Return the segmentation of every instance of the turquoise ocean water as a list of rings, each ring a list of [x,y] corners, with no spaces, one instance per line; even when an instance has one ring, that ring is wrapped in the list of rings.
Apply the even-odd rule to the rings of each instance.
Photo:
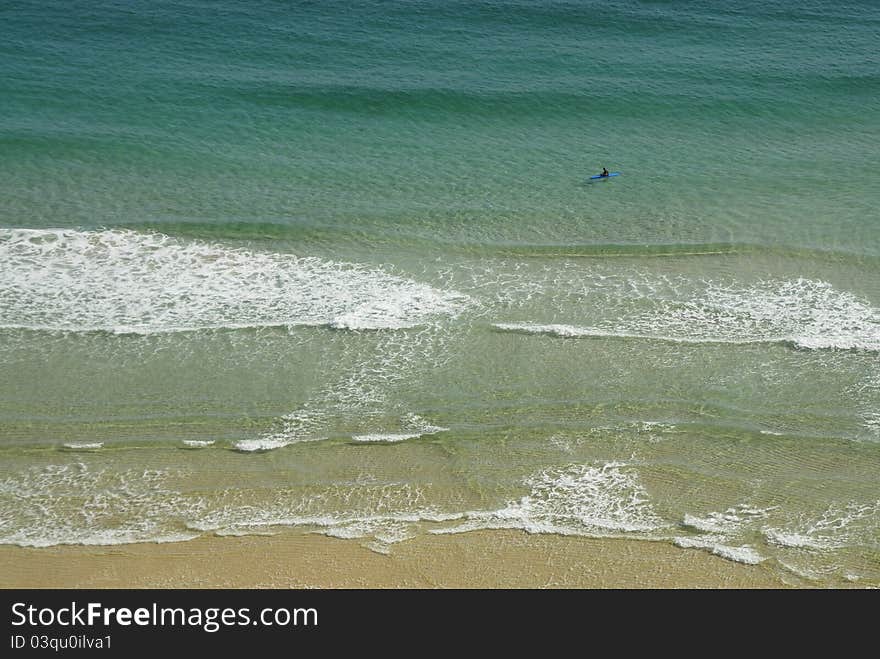
[[[0,483],[0,543],[33,546],[186,540],[203,534],[267,533],[287,527],[359,539],[382,553],[416,535],[496,528],[667,542],[770,568],[794,585],[880,585],[880,64],[880,8],[874,1],[563,1],[152,2],[0,3]],[[604,166],[622,176],[589,182]]]

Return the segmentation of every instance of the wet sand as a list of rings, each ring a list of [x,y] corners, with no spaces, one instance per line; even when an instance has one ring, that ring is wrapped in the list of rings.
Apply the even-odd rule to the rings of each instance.
[[[766,566],[741,565],[695,549],[684,549],[660,542],[534,535],[516,531],[477,531],[452,535],[424,535],[392,546],[387,556],[370,550],[362,541],[288,532],[272,536],[221,537],[208,536],[182,543],[105,546],[62,546],[46,548],[0,547],[0,588],[594,588],[780,588],[788,586]]]

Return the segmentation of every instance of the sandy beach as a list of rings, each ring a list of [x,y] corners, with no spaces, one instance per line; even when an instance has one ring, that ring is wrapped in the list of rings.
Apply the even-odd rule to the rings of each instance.
[[[4,546],[0,550],[0,587],[7,588],[591,588],[780,588],[789,586],[763,566],[747,566],[722,559],[702,551],[677,548],[664,543],[527,534],[519,531],[481,531],[461,534],[422,536],[394,545],[386,556],[370,550],[360,541],[288,532],[273,536],[203,537],[185,543],[27,548]]]

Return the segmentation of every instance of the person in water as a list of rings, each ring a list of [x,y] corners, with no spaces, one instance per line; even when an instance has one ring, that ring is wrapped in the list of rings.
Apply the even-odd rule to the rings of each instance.
[[[601,174],[603,177],[609,176],[609,172],[608,172],[607,168],[603,167],[603,170]]]

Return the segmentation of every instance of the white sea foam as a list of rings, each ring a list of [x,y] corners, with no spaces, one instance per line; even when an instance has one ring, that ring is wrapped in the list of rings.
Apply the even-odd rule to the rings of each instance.
[[[824,549],[838,545],[834,543],[829,544],[826,540],[820,539],[805,533],[794,532],[771,528],[764,531],[764,534],[768,541],[779,546],[795,548]]]
[[[876,412],[864,412],[862,415],[862,419],[865,427],[872,431],[875,435],[880,436],[880,413]]]
[[[68,442],[61,444],[65,449],[74,450],[94,450],[98,449],[103,448],[104,444],[103,442]]]
[[[716,513],[706,517],[699,517],[688,514],[684,514],[683,525],[704,533],[713,533],[718,534],[723,533],[729,530],[731,525],[739,526],[739,518],[726,518]]]
[[[726,509],[722,512],[713,511],[703,516],[699,516],[686,513],[683,517],[682,525],[704,533],[729,535],[736,533],[746,526],[753,525],[756,520],[765,519],[774,508],[758,508],[745,504],[741,504]]]
[[[665,523],[654,513],[648,496],[633,467],[619,461],[596,465],[570,465],[566,467],[544,470],[527,479],[526,484],[530,489],[530,493],[500,509],[467,512],[463,523],[450,528],[433,530],[438,533],[452,533],[485,528],[517,528],[534,533],[550,533],[568,535],[590,535],[640,532],[645,533],[661,528]]]
[[[326,438],[333,431],[328,426],[328,420],[349,417],[363,418],[372,416],[388,405],[392,405],[387,396],[394,385],[405,380],[409,368],[421,365],[425,360],[429,360],[433,349],[441,342],[438,338],[443,332],[437,328],[422,328],[415,337],[388,333],[380,334],[370,351],[352,360],[352,366],[328,383],[319,393],[314,401],[308,401],[303,407],[284,416],[277,427],[259,439],[240,441],[235,448],[247,451],[265,451],[304,441],[314,441]],[[410,413],[401,418],[402,429],[398,432],[358,433],[354,441],[382,443],[391,443],[449,429],[431,424],[418,415]]]
[[[353,435],[352,440],[356,442],[369,443],[395,443],[420,437],[421,433],[370,433],[359,435]]]
[[[676,537],[673,543],[682,548],[695,548],[707,550],[714,554],[729,560],[745,564],[752,565],[757,564],[765,560],[755,549],[747,545],[736,547],[727,545],[709,538],[702,537],[698,538],[682,537]]]
[[[369,433],[354,435],[352,437],[353,441],[367,443],[395,443],[447,431],[448,428],[433,425],[429,423],[424,419],[414,414],[404,416],[403,423],[408,432]]]
[[[388,553],[390,545],[401,542],[413,537],[412,524],[418,519],[401,520],[392,518],[378,518],[363,520],[353,520],[336,525],[332,524],[327,525],[323,532],[327,536],[347,539],[372,537],[375,541],[368,545],[372,550],[381,553]]]
[[[683,517],[682,526],[697,532],[699,535],[687,537],[683,536],[674,538],[674,543],[679,547],[705,549],[718,556],[744,564],[756,564],[764,560],[755,548],[747,544],[739,545],[737,539],[768,517],[775,507],[761,508],[746,504],[740,504],[728,508],[721,512],[713,511],[701,516],[686,513]]]
[[[259,438],[238,441],[233,444],[234,449],[243,452],[262,452],[282,448],[291,444],[303,441],[319,441],[327,438],[320,434],[321,420],[326,413],[311,407],[292,412],[281,418],[281,425],[279,429],[268,433]],[[331,389],[327,398],[338,398]]]
[[[286,254],[256,252],[196,241],[183,241],[159,234],[119,230],[96,231],[0,229],[0,327],[77,331],[100,330],[122,333],[150,333],[201,329],[270,326],[321,325],[345,329],[396,329],[414,327],[463,310],[469,299],[454,291],[444,291],[389,273],[383,269]]]
[[[636,423],[636,428],[638,432],[646,432],[648,433],[673,431],[676,429],[676,425],[663,422],[651,421],[641,421]]]
[[[880,363],[874,363],[870,368],[870,372],[859,382],[848,388],[847,394],[859,403],[861,417],[863,425],[871,434],[880,439],[880,401],[880,367]]]
[[[190,519],[187,525],[192,530],[228,533],[263,531],[272,527],[314,527],[323,531],[331,530],[334,535],[349,537],[370,537],[381,539],[383,528],[427,520],[442,514],[428,506],[423,488],[406,483],[373,483],[359,478],[357,482],[336,484],[304,492],[297,490],[276,489],[271,492],[271,497],[255,505],[253,495],[235,489],[224,493],[224,498],[198,516]]]
[[[498,330],[570,338],[611,337],[661,340],[685,343],[788,343],[804,349],[834,349],[880,351],[880,311],[867,302],[845,291],[839,291],[827,282],[799,279],[787,281],[765,281],[746,288],[709,282],[693,282],[689,291],[676,287],[664,291],[664,295],[649,300],[649,310],[637,306],[627,310],[625,305],[614,317],[593,325],[523,322],[502,322],[492,324]],[[635,288],[634,294],[624,289],[618,292],[624,302],[629,299],[644,302],[642,292]]]
[[[260,438],[241,442],[236,447],[241,450],[269,450],[300,442],[321,440],[335,433],[341,419],[360,420],[387,416],[387,410],[395,406],[395,398],[389,398],[395,387],[405,381],[411,368],[422,368],[436,356],[438,347],[442,349],[446,328],[434,324],[407,333],[385,332],[375,334],[370,341],[353,343],[346,359],[342,361],[347,367],[327,378],[327,383],[299,408],[282,417],[273,429]],[[432,426],[416,415],[408,414],[403,417],[401,430],[392,433],[382,432],[377,434],[427,434],[446,429]]]
[[[292,438],[270,437],[264,437],[262,438],[244,440],[240,440],[233,443],[233,448],[237,451],[246,453],[259,452],[265,452],[283,448],[295,442]],[[315,437],[312,441],[318,441],[325,438]]]
[[[821,573],[802,564],[796,563],[779,556],[775,559],[783,570],[793,575],[799,579],[793,583],[800,585],[800,580],[803,579],[815,582],[821,578]],[[783,571],[782,576],[784,580],[786,576]]]
[[[427,434],[434,434],[447,431],[450,429],[449,428],[435,425],[432,424],[425,419],[418,415],[411,413],[404,416],[403,421],[404,426],[409,429],[422,435]]]
[[[260,492],[230,489],[199,514],[188,517],[187,528],[195,532],[208,532],[225,535],[266,534],[283,527],[294,527],[335,537],[365,540],[373,551],[387,553],[391,545],[415,535],[423,523],[435,524],[460,519],[461,515],[439,510],[429,504],[423,487],[407,483],[383,483],[367,475],[361,475],[355,480],[307,490],[276,488]]]
[[[204,509],[201,499],[186,497],[169,486],[170,474],[164,471],[146,470],[111,471],[80,464],[61,464],[28,469],[0,481],[0,518],[5,522],[0,529],[0,544],[40,547],[64,544],[107,545],[141,542],[174,542],[192,539],[198,535],[185,528],[185,520],[198,515]]]
[[[211,446],[215,444],[215,440],[183,440],[182,443],[184,447],[191,449],[197,449],[206,448]]]
[[[819,515],[811,518],[804,515],[784,528],[773,527],[764,529],[764,534],[768,542],[782,547],[824,550],[840,548],[862,535],[870,536],[880,520],[880,501],[870,503],[850,503],[844,506],[836,505],[830,506]]]
[[[633,332],[624,330],[606,329],[595,327],[558,324],[542,324],[522,322],[512,323],[492,323],[493,327],[499,330],[527,334],[539,335],[541,334],[564,338],[621,338],[658,340],[679,343],[761,343],[782,340],[782,338],[745,340],[715,337],[693,337]]]

